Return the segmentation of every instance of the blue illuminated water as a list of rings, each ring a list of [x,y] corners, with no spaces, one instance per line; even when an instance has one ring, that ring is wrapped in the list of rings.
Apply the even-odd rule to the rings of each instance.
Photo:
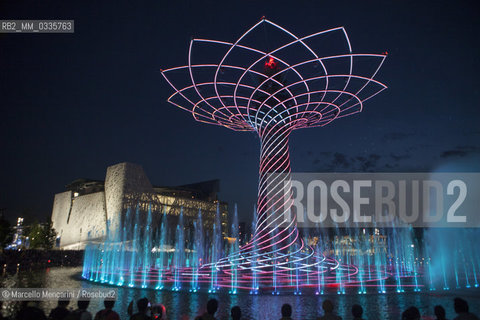
[[[235,206],[232,222],[227,230],[222,229],[218,207],[211,231],[204,232],[201,210],[189,230],[184,224],[183,208],[177,218],[176,224],[172,229],[165,213],[158,225],[152,225],[152,210],[142,211],[138,208],[126,211],[125,220],[114,229],[108,225],[105,242],[88,244],[86,249],[82,277],[88,280],[111,285],[181,291],[216,293],[222,290],[233,295],[241,291],[253,294],[269,292],[273,295],[288,293],[295,295],[336,293],[340,295],[350,294],[352,290],[358,294],[444,291],[479,287],[480,249],[476,244],[480,234],[479,229],[425,229],[419,237],[418,231],[409,226],[392,223],[391,227],[366,229],[356,228],[324,228],[310,234],[309,230],[303,230],[299,240],[307,247],[315,247],[320,264],[298,265],[293,259],[277,265],[281,255],[273,255],[262,261],[256,259],[246,271],[231,254],[239,251],[238,216]],[[272,236],[270,241],[274,253],[279,245]],[[225,257],[227,262],[222,268],[217,267],[216,262]],[[262,269],[255,270],[256,263],[262,263]],[[295,243],[293,232],[288,243]],[[290,247],[290,251],[301,250],[297,247]],[[322,263],[321,259],[327,259],[326,264]],[[222,237],[225,231],[228,237]]]

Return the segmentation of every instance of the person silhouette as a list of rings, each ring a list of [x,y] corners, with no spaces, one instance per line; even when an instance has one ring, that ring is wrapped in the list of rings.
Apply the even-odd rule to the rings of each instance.
[[[51,310],[51,311],[48,318],[50,320],[62,320],[66,318],[70,313],[70,312],[67,308],[70,302],[67,298],[67,300],[63,299],[64,300],[60,299],[58,301],[57,307]]]
[[[467,301],[461,298],[455,298],[454,301],[454,308],[455,312],[459,315],[453,320],[478,320],[479,318],[475,315],[474,314],[469,312],[469,307]]]
[[[332,301],[327,299],[322,304],[322,308],[324,312],[324,315],[321,317],[317,319],[319,320],[342,320],[342,318],[334,313],[333,310],[334,310],[334,306]]]
[[[207,303],[207,312],[206,312],[200,316],[196,317],[195,320],[215,320],[216,318],[214,316],[216,312],[218,309],[218,301],[215,299],[209,299]]]
[[[281,308],[281,312],[282,316],[281,320],[291,320],[292,318],[291,319],[292,312],[292,308],[290,304],[283,304]]]
[[[89,305],[90,301],[91,300],[79,300],[78,299],[77,304],[78,309],[75,310],[68,315],[66,319],[71,319],[88,320],[92,320],[92,315],[87,309]]]
[[[142,298],[138,300],[137,303],[138,312],[134,314],[130,317],[130,320],[151,320],[151,317],[147,314],[148,312],[148,308],[149,302],[147,298]]]
[[[440,305],[436,305],[434,308],[434,313],[436,317],[436,320],[446,320],[446,312],[444,308]]]
[[[28,302],[24,302],[22,307],[17,314],[15,319],[18,320],[46,320],[47,318],[44,313],[39,307],[39,303],[36,301],[26,301]]]
[[[105,309],[98,311],[95,316],[94,320],[120,320],[119,314],[117,312],[113,311],[114,303],[115,305],[115,300],[107,299],[104,300],[104,305]]]
[[[402,313],[402,320],[420,320],[421,316],[419,311],[417,307],[411,306]]]
[[[354,318],[354,320],[363,320],[362,316],[363,314],[363,309],[360,305],[356,304],[355,303],[352,307],[351,311]]]

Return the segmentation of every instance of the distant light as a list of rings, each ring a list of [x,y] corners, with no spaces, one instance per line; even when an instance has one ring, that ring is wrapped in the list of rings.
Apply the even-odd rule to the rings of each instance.
[[[79,193],[78,192],[74,192],[74,197],[78,197],[79,195]]]

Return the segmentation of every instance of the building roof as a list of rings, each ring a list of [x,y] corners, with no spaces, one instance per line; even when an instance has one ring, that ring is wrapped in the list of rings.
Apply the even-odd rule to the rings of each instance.
[[[218,200],[217,195],[220,190],[220,181],[217,179],[190,184],[178,186],[155,186],[153,187],[156,193],[168,196],[174,196],[188,198],[193,198],[201,200],[210,201]],[[96,180],[84,178],[80,178],[73,181],[65,186],[66,190],[78,193],[81,195],[104,191],[104,180]]]

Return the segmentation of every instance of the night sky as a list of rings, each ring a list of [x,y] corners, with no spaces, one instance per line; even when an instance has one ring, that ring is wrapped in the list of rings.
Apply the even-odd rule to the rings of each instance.
[[[107,166],[125,161],[142,165],[153,185],[179,185],[217,178],[221,180],[221,200],[238,203],[242,221],[249,218],[256,200],[259,142],[254,133],[235,132],[220,127],[196,123],[191,115],[167,103],[166,99],[172,92],[158,70],[185,64],[191,36],[229,41],[233,41],[264,16],[301,36],[343,25],[348,33],[355,53],[380,53],[388,50],[389,55],[377,78],[390,88],[366,103],[362,113],[335,121],[327,127],[300,130],[293,133],[291,140],[292,171],[341,172],[381,171],[386,172],[427,171],[480,171],[479,56],[480,13],[475,1],[220,1],[81,1],[1,1],[0,19],[75,19],[75,34],[0,34],[0,104],[1,110],[0,205],[12,223],[19,215],[43,220],[50,216],[54,194],[65,190],[64,186],[77,178],[104,179]]]

